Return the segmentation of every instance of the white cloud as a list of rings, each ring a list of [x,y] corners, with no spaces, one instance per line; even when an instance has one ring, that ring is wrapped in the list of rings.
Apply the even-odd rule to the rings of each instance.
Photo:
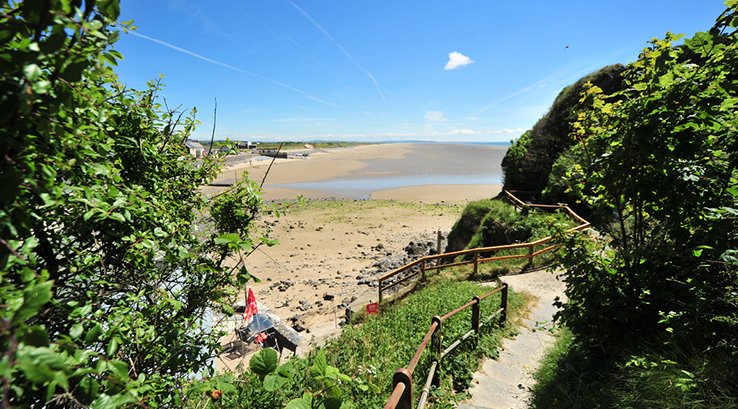
[[[447,119],[442,111],[427,111],[424,116],[427,121],[432,122],[443,122],[447,121]]]
[[[453,70],[470,64],[474,62],[471,58],[456,51],[455,51],[448,54],[450,60],[446,64],[444,68],[446,70]]]

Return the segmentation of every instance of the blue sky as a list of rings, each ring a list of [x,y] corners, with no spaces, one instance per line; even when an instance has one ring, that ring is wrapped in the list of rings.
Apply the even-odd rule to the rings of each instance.
[[[721,0],[520,1],[482,0],[367,1],[289,0],[163,0],[157,1],[123,0],[121,20],[134,19],[135,34],[124,35],[115,47],[125,55],[117,70],[124,84],[142,89],[147,81],[164,74],[164,94],[170,106],[196,107],[201,123],[194,137],[206,140],[211,134],[214,98],[218,100],[217,138],[252,140],[352,140],[510,141],[532,126],[546,111],[560,90],[584,75],[607,64],[632,62],[651,37],[662,37],[668,31],[689,34],[708,29],[724,8]]]

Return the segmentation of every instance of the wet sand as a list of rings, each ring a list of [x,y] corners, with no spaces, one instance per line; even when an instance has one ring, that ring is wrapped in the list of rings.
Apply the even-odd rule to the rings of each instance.
[[[268,200],[294,199],[299,193],[309,199],[304,207],[294,208],[278,219],[270,218],[259,220],[259,224],[272,230],[272,236],[281,242],[273,247],[262,247],[247,259],[249,271],[263,281],[252,285],[258,300],[267,305],[284,320],[299,325],[303,339],[297,353],[305,353],[328,337],[340,332],[339,324],[347,307],[358,310],[371,300],[377,301],[376,277],[380,274],[381,264],[389,258],[408,256],[404,249],[410,242],[435,244],[438,230],[446,236],[468,201],[496,196],[500,190],[500,184],[441,184],[406,186],[372,190],[368,201],[352,199],[352,192],[283,187],[291,183],[315,182],[345,179],[364,180],[373,176],[379,178],[424,171],[432,180],[434,172],[458,175],[460,181],[478,178],[476,173],[465,179],[465,166],[475,166],[463,157],[446,158],[445,169],[431,166],[440,162],[432,157],[444,150],[409,144],[387,144],[362,146],[313,154],[307,159],[278,159],[273,166],[264,189],[264,197]],[[269,164],[265,161],[226,170],[218,182],[225,183],[246,173],[255,180],[261,180]],[[506,149],[495,148],[478,151],[478,147],[473,147],[478,157],[491,162],[481,171],[498,166]],[[238,362],[224,359],[220,365],[234,368]],[[406,167],[396,166],[404,159]],[[206,188],[212,192],[222,188]]]
[[[495,190],[501,182],[500,163],[507,147],[474,145],[430,144],[376,144],[314,152],[305,159],[277,159],[268,174],[263,190],[265,200],[289,200],[301,195],[310,199],[329,198],[377,198],[393,200],[434,202],[474,200],[496,194]],[[270,164],[269,159],[237,165],[226,169],[216,182],[227,184],[246,176],[258,182],[262,180]],[[222,188],[207,188],[216,191]]]

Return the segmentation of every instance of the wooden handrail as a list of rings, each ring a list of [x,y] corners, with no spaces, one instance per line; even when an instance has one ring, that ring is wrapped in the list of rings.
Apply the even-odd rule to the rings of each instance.
[[[437,371],[441,366],[444,358],[471,336],[479,333],[480,328],[479,305],[482,301],[499,292],[503,293],[500,299],[500,308],[484,321],[488,322],[498,316],[502,325],[506,321],[508,284],[503,283],[501,286],[480,296],[476,296],[470,301],[441,316],[433,317],[431,324],[413,356],[406,367],[397,369],[393,381],[393,390],[384,408],[389,409],[412,409],[413,402],[412,391],[413,374],[429,342],[433,339],[436,357],[430,369],[422,392],[418,409],[424,408],[431,385]],[[474,307],[471,317],[471,329],[453,342],[445,350],[441,350],[441,331],[443,322],[451,318],[470,307]]]
[[[407,366],[397,370],[393,379],[393,391],[384,408],[389,409],[412,409],[413,402],[412,393],[412,381],[413,373],[429,342],[433,341],[436,357],[422,391],[418,409],[423,409],[426,403],[431,382],[442,363],[443,358],[473,334],[478,332],[480,327],[479,308],[481,301],[498,292],[502,292],[499,309],[488,320],[499,316],[502,323],[506,321],[507,311],[508,285],[503,283],[503,285],[464,304],[441,316],[435,316],[420,344]],[[553,240],[552,235],[537,240],[529,242],[470,249],[425,256],[385,274],[378,279],[379,299],[381,304],[383,291],[408,280],[412,277],[419,275],[424,279],[426,271],[461,265],[474,264],[475,274],[478,263],[517,258],[527,258],[532,262],[534,257],[551,251],[561,246],[556,243],[534,252],[535,247],[545,244]],[[472,329],[456,340],[445,350],[441,351],[441,331],[445,320],[449,319],[472,306]],[[564,204],[554,205],[527,204],[506,190],[505,195],[517,206],[562,209],[572,218],[581,224],[566,230],[568,232],[580,231],[590,227],[590,223]],[[479,258],[479,253],[487,253],[527,247],[528,254],[498,256]],[[421,272],[416,272],[385,286],[383,283],[417,266],[421,266]],[[442,264],[442,259],[474,254],[474,260]]]
[[[383,299],[383,291],[408,281],[409,276],[393,282],[387,285],[382,285],[387,281],[420,265],[425,271],[464,265],[474,264],[476,273],[476,267],[479,263],[518,258],[527,258],[532,262],[533,258],[553,250],[557,246],[549,246],[541,250],[534,251],[535,247],[553,241],[553,236],[549,236],[530,242],[475,248],[424,256],[383,275],[378,278],[378,296],[380,303]],[[568,205],[562,204],[555,205],[541,204],[527,204],[508,191],[504,190],[505,195],[518,207],[535,207],[565,210],[568,215],[580,224],[565,231],[572,232],[583,230],[590,227],[590,223],[572,210]],[[519,249],[527,248],[529,254],[498,256],[478,258],[478,254],[497,252],[507,250]],[[443,260],[468,255],[473,255],[475,259],[442,264]],[[426,275],[422,274],[423,280]]]

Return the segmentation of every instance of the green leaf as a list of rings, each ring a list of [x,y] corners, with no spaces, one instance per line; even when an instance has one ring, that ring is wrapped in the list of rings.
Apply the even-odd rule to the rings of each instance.
[[[31,346],[41,347],[45,347],[49,346],[49,338],[47,332],[43,327],[39,326],[33,326],[28,328],[28,332],[24,335],[23,340],[24,343]]]
[[[97,341],[102,332],[102,328],[100,324],[99,323],[95,323],[95,325],[89,330],[85,336],[85,343],[88,344]]]
[[[120,12],[120,7],[119,0],[98,0],[96,4],[101,14],[106,17],[112,20],[116,20],[119,16]]]
[[[311,395],[305,394],[303,397],[291,400],[285,407],[285,409],[312,409],[313,399]]]
[[[35,64],[31,64],[24,67],[24,74],[26,78],[29,82],[37,82],[41,75],[41,70],[39,66]]]
[[[110,340],[107,347],[106,352],[108,356],[113,356],[117,350],[119,344],[119,340],[118,337],[113,336]]]
[[[73,338],[75,339],[80,337],[84,329],[83,325],[80,323],[75,323],[70,330],[69,335]]]
[[[322,406],[326,409],[340,409],[342,404],[342,399],[337,397],[327,397],[322,401]]]
[[[325,355],[322,349],[316,356],[313,360],[313,364],[310,370],[312,377],[325,376],[327,373],[327,363]]]
[[[64,356],[46,347],[35,347],[23,345],[18,347],[16,364],[23,373],[30,381],[38,383],[50,382],[56,379],[58,371],[63,375],[68,366]]]
[[[62,70],[61,74],[61,78],[69,82],[78,82],[82,77],[82,73],[88,67],[88,62],[83,60],[83,61],[74,62],[68,65]]]
[[[108,363],[112,373],[120,379],[123,380],[127,380],[129,373],[129,366],[125,362],[118,360],[112,360]]]
[[[225,233],[215,239],[215,244],[221,245],[222,244],[228,244],[232,243],[236,244],[240,242],[241,239],[239,235],[235,233]]]
[[[291,361],[287,361],[287,362],[279,366],[278,370],[277,368],[277,373],[281,376],[288,378],[292,378],[295,372],[295,370],[294,366]]]
[[[51,289],[53,284],[51,281],[47,281],[39,283],[31,283],[23,292],[23,302],[18,310],[16,311],[11,320],[11,325],[16,325],[38,314],[42,306],[50,300],[52,295]]]
[[[114,212],[109,215],[108,218],[124,223],[126,221],[124,216],[120,213]]]
[[[279,358],[277,351],[271,348],[265,348],[258,352],[250,359],[249,366],[251,371],[262,377],[275,371],[276,370]]]
[[[271,392],[281,389],[288,381],[288,379],[284,377],[277,374],[272,373],[268,374],[264,377],[263,384],[264,389]]]

